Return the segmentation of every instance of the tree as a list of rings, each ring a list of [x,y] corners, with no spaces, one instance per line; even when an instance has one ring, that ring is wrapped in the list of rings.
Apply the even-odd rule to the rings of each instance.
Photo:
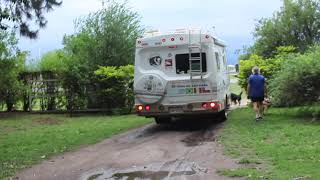
[[[82,47],[85,46],[86,41],[88,41],[86,34],[79,34],[77,35],[65,36],[63,40],[64,47],[63,52],[65,53],[65,57],[63,58],[63,62],[65,63],[63,71],[61,76],[63,84],[63,88],[65,89],[65,94],[67,101],[67,109],[72,113],[73,110],[79,109],[87,107],[88,101],[87,94],[86,90],[90,80],[90,73],[88,62],[91,59],[87,59],[88,56],[87,51],[83,51]]]
[[[61,75],[63,87],[65,92],[65,94],[67,101],[67,109],[71,112],[77,109],[83,109],[87,107],[87,97],[86,86],[87,88],[89,79],[88,68],[87,64],[83,63],[77,59],[73,59],[73,58],[74,57],[70,56],[66,58],[72,58],[71,60],[67,62],[66,67]]]
[[[40,69],[42,71],[47,71],[60,72],[64,70],[65,69],[66,61],[70,60],[67,58],[65,58],[66,55],[64,51],[60,49],[61,50],[56,50],[48,52],[42,56],[39,63]]]
[[[138,14],[129,8],[124,4],[113,1],[112,0],[106,8],[91,14],[84,18],[78,19],[76,23],[76,28],[78,29],[78,33],[74,35],[65,38],[66,48],[74,55],[87,61],[92,72],[100,66],[118,66],[132,64],[134,60],[134,55],[136,39],[142,34],[143,30],[140,25],[140,20]]]
[[[76,25],[77,33],[73,35],[64,37],[65,52],[71,57],[73,62],[77,62],[69,66],[70,70],[65,72],[70,73],[73,78],[66,77],[66,84],[70,90],[69,96],[74,103],[70,101],[71,107],[75,107],[74,104],[86,102],[88,108],[94,108],[107,107],[108,104],[112,104],[112,98],[106,98],[107,93],[98,93],[108,88],[116,89],[117,84],[107,84],[112,87],[105,87],[106,82],[101,81],[97,79],[94,73],[101,66],[123,66],[134,63],[134,58],[136,39],[143,33],[143,29],[140,25],[140,19],[138,14],[127,7],[125,3],[119,3],[111,0],[106,8],[90,14],[87,17],[76,20]]]
[[[0,0],[1,7],[0,8],[0,29],[5,30],[11,25],[13,24],[15,28],[19,29],[21,35],[26,36],[30,38],[36,38],[38,33],[39,29],[45,27],[47,23],[47,21],[44,16],[44,13],[51,11],[55,6],[59,6],[63,3],[56,0]],[[31,29],[28,23],[30,21],[37,25],[38,29]]]
[[[12,110],[15,103],[19,98],[19,96],[22,91],[23,86],[19,79],[19,73],[23,69],[26,56],[26,52],[21,52],[17,47],[17,40],[14,33],[10,33],[4,30],[0,30],[0,85],[1,83],[0,90],[0,102],[1,104],[5,103],[8,111]]]
[[[309,46],[320,42],[320,5],[318,0],[284,0],[283,5],[280,10],[275,13],[272,18],[264,18],[260,20],[256,26],[254,34],[256,41],[253,46],[250,50],[250,53],[254,53],[262,56],[266,58],[273,57],[276,53],[277,47],[282,46],[292,46],[296,47],[298,52],[305,52]]]

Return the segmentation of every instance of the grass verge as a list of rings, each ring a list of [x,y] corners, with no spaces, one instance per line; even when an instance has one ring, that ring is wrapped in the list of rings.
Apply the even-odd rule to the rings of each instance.
[[[225,145],[226,154],[242,159],[238,162],[244,164],[252,168],[243,168],[231,170],[221,170],[219,174],[235,177],[239,176],[251,179],[294,179],[298,178],[305,179],[316,179],[320,177],[320,172],[318,168],[320,163],[320,123],[312,121],[312,117],[305,117],[297,116],[297,109],[278,108],[270,109],[269,113],[262,122],[255,122],[254,117],[254,112],[250,109],[246,108],[235,110],[230,114],[229,119],[226,123],[225,128],[221,131],[220,140]]]
[[[17,116],[4,118],[0,119],[0,179],[7,179],[14,175],[17,171],[36,163],[51,156],[71,150],[82,145],[92,144],[100,141],[113,135],[118,134],[127,130],[141,126],[151,122],[150,120],[133,115],[123,116],[89,116],[69,118],[63,115],[19,115]]]

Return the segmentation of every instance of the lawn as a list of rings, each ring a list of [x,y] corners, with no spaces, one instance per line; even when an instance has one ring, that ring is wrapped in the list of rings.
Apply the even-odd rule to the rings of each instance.
[[[133,128],[139,127],[151,122],[149,119],[144,118],[133,115],[123,116],[87,116],[70,118],[63,115],[26,115],[18,115],[4,118],[0,118],[0,179],[8,179],[16,173],[17,171],[48,158],[53,155],[69,151],[83,145],[96,143],[104,139]]]
[[[311,117],[302,117],[296,109],[276,108],[270,110],[264,121],[258,122],[254,122],[254,114],[251,109],[245,108],[235,110],[230,114],[229,119],[226,124],[220,135],[220,140],[225,147],[226,154],[234,157],[239,158],[239,163],[243,164],[244,168],[229,170],[221,170],[220,173],[229,176],[244,176],[250,179],[293,179],[297,178],[306,179],[320,179],[320,173],[319,169],[320,161],[320,122],[314,122]]]

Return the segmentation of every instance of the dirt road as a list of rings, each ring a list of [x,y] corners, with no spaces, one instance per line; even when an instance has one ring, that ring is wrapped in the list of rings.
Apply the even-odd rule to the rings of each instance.
[[[223,155],[223,151],[221,145],[215,140],[220,128],[223,124],[206,122],[196,123],[192,122],[177,122],[170,125],[158,125],[152,124],[114,137],[106,140],[100,143],[58,156],[27,169],[17,174],[18,179],[42,179],[46,180],[55,179],[63,180],[84,179],[185,179],[228,179],[218,175],[215,171],[226,168],[236,168],[240,166],[232,159]]]

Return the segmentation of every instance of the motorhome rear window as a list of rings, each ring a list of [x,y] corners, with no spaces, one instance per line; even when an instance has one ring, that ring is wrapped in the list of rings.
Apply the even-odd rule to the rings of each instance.
[[[189,58],[189,54],[176,54],[175,58],[176,64],[176,73],[179,74],[188,74],[190,70]],[[206,54],[207,53],[202,53],[202,72],[207,72]],[[199,61],[195,61],[193,60],[191,65],[193,70],[198,69],[200,70],[200,59]],[[199,57],[200,53],[192,53],[191,56],[194,57]]]

